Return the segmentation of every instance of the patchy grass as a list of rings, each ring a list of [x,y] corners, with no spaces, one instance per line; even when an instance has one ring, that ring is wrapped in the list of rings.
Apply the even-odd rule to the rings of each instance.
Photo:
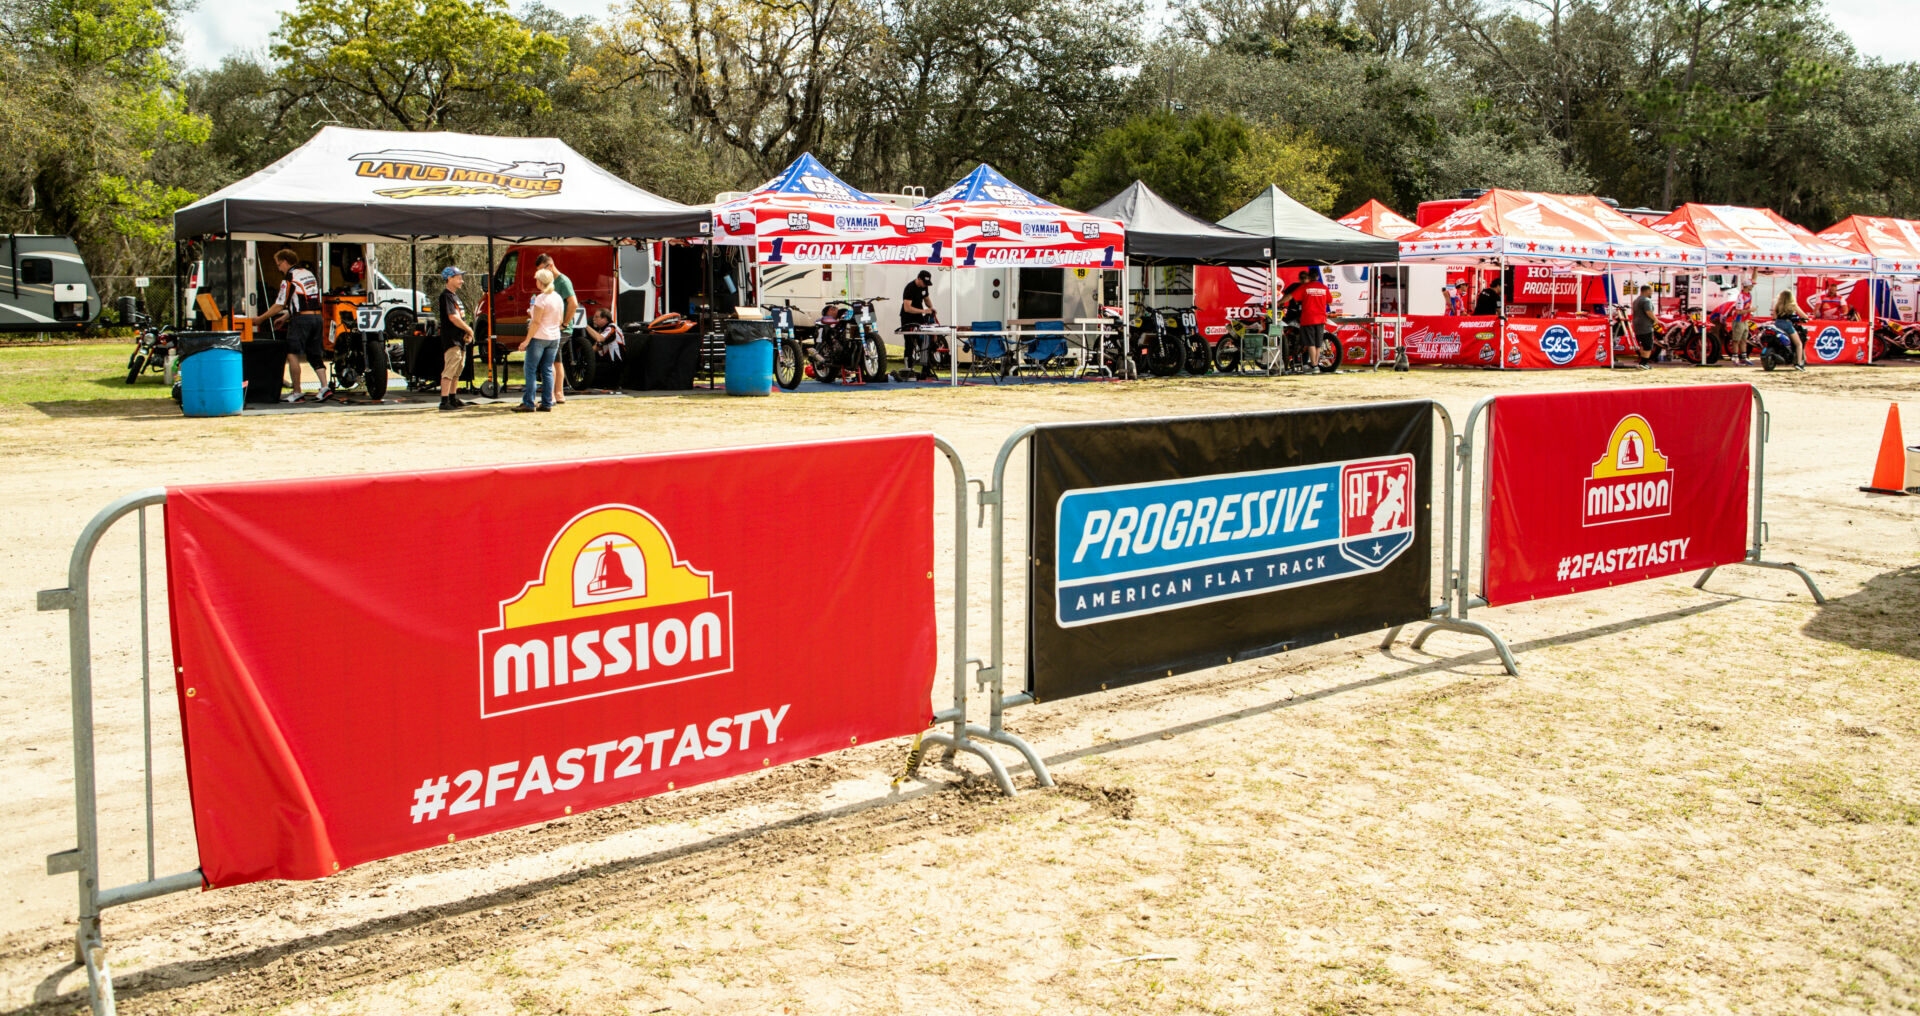
[[[126,385],[125,374],[133,346],[128,344],[84,344],[53,346],[20,346],[0,348],[0,408],[22,407],[83,413],[94,407],[111,413],[133,408],[129,403],[151,402],[157,409],[172,402],[159,374],[144,374],[136,384]]]

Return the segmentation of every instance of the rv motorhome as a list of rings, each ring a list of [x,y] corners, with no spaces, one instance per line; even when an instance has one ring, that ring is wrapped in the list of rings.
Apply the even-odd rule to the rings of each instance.
[[[101,310],[100,297],[86,265],[73,240],[66,236],[8,234],[0,239],[0,297],[0,332],[37,332],[76,331],[93,321]]]

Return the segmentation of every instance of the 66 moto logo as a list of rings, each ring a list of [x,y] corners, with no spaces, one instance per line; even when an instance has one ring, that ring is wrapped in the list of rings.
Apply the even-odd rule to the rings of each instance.
[[[1096,221],[1084,221],[1079,224],[1079,230],[1084,240],[1097,241],[1102,234],[1102,224]]]
[[[1539,341],[1540,349],[1549,361],[1558,366],[1563,366],[1572,362],[1578,354],[1578,343],[1570,330],[1565,326],[1556,324],[1548,327],[1542,332]]]
[[[1001,234],[1001,225],[997,220],[988,219],[981,221],[979,227],[981,237],[999,237]]]
[[[1414,539],[1415,460],[1404,455],[1206,477],[1068,491],[1057,504],[1055,561],[1056,623],[1067,628],[1378,572],[1408,550]]]
[[[906,215],[904,219],[905,231],[910,234],[926,232],[926,219],[924,215]]]
[[[787,228],[791,231],[802,232],[809,231],[811,227],[811,218],[809,214],[804,212],[793,212],[787,214]]]
[[[480,714],[489,717],[725,673],[733,669],[731,593],[713,591],[713,577],[680,560],[666,531],[647,512],[615,503],[588,509],[564,525],[549,545],[538,577],[500,605],[500,625],[479,633]]]
[[[1845,339],[1839,328],[1830,325],[1822,328],[1815,338],[1813,344],[1814,350],[1819,359],[1827,361],[1838,360],[1845,348]]]

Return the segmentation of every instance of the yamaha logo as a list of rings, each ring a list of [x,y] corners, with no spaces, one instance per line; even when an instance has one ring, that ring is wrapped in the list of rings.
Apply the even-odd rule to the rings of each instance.
[[[1829,361],[1838,359],[1844,350],[1845,340],[1839,329],[1833,326],[1826,326],[1819,332],[1814,341],[1814,348],[1820,359]]]
[[[1542,353],[1555,365],[1563,366],[1572,362],[1578,354],[1578,344],[1570,330],[1566,326],[1556,324],[1549,327],[1542,333],[1539,342]]]
[[[835,215],[835,229],[841,231],[860,232],[880,230],[882,222],[881,217],[877,215]]]

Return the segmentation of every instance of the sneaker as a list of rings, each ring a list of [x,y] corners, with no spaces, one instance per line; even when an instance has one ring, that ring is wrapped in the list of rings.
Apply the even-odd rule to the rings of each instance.
[[[458,398],[457,394],[447,396],[447,398],[454,408],[463,408],[468,404]]]
[[[448,397],[442,397],[437,408],[441,411],[453,411],[462,407],[455,403]]]
[[[320,391],[313,401],[320,402],[325,402],[335,397],[336,391],[330,383]]]
[[[553,409],[551,405],[542,405],[536,408],[538,412],[549,412]]]
[[[302,395],[296,392],[288,392],[283,394],[280,400],[283,404],[292,404],[301,401]]]
[[[512,409],[513,412],[520,413],[534,412],[536,410],[533,406],[522,403],[515,405]]]

